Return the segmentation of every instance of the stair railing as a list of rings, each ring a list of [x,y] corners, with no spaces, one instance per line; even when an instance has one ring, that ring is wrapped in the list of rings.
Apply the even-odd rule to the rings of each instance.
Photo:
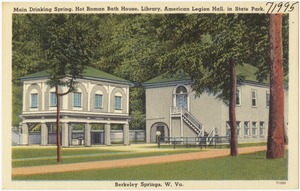
[[[199,132],[198,136],[202,136],[201,135],[204,131],[203,132],[204,128],[203,124],[198,121],[193,115],[184,108],[183,107],[181,108],[182,112],[182,116],[186,116],[186,117],[189,121],[194,127],[195,128],[198,130],[196,131],[200,131]]]
[[[217,129],[215,126],[214,128],[211,129],[213,130],[211,130],[206,138],[206,145],[210,145],[214,140],[215,142],[215,138]]]
[[[197,120],[191,113],[184,108],[182,107],[170,107],[170,114],[173,115],[177,115],[186,120],[190,123],[191,123],[191,127],[198,133],[198,136],[203,136],[204,130],[204,125]]]

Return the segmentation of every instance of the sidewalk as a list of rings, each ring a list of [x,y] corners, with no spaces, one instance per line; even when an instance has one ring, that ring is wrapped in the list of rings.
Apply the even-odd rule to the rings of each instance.
[[[93,162],[76,163],[68,164],[50,165],[46,166],[22,167],[18,168],[12,168],[12,176],[21,175],[44,174],[65,172],[78,171],[89,170],[102,169],[117,168],[138,166],[143,165],[165,163],[195,160],[213,158],[218,157],[229,156],[230,152],[230,149],[221,149],[219,150],[213,150],[202,152],[187,153],[183,154],[178,154],[163,156],[158,156],[138,158],[125,159],[105,161]],[[256,147],[251,147],[239,148],[238,151],[239,154],[254,153],[252,152],[265,151],[267,146],[258,146]]]

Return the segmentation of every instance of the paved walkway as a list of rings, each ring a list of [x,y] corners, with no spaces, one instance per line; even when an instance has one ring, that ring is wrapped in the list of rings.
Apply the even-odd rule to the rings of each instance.
[[[190,153],[169,155],[163,156],[158,156],[138,158],[124,159],[104,161],[87,162],[81,163],[64,164],[43,166],[26,167],[14,168],[12,170],[12,175],[27,175],[38,174],[55,173],[77,171],[101,169],[117,168],[138,166],[143,165],[164,163],[185,161],[194,160],[205,159],[225,156],[229,156],[231,150],[227,149],[220,149],[218,150],[211,150],[203,152],[196,152]],[[238,149],[239,154],[254,153],[252,152],[265,151],[267,146],[257,146],[255,147],[247,147]]]

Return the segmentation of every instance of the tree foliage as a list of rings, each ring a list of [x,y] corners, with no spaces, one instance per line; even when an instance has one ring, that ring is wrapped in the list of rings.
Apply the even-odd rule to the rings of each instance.
[[[269,17],[264,14],[14,14],[13,19],[13,56],[12,61],[13,73],[14,109],[14,125],[18,124],[17,116],[21,111],[22,100],[17,100],[22,91],[21,85],[16,79],[24,75],[30,74],[48,68],[52,68],[50,84],[71,85],[71,81],[66,82],[61,80],[65,74],[69,74],[73,77],[80,76],[80,71],[89,63],[93,67],[122,77],[135,83],[137,88],[131,88],[130,99],[131,128],[145,128],[144,118],[145,112],[145,92],[140,84],[158,75],[165,73],[172,75],[180,71],[190,74],[194,82],[192,87],[198,95],[204,92],[212,93],[222,100],[227,103],[229,99],[229,81],[228,62],[231,57],[235,59],[236,66],[248,63],[260,68],[256,77],[260,80],[268,78],[269,68],[269,48],[268,35]],[[288,71],[288,16],[283,17],[283,62],[286,75]],[[237,76],[238,82],[243,81],[243,76]]]

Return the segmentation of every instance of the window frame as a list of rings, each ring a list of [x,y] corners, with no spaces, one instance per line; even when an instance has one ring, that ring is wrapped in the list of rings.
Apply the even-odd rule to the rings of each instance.
[[[229,121],[226,121],[226,130],[225,135],[227,136],[231,136],[231,131]]]
[[[269,108],[270,102],[270,93],[268,92],[266,92],[266,108]]]
[[[251,125],[252,124],[251,130],[252,128],[252,137],[257,137],[257,122],[256,121],[252,121]],[[255,125],[254,126],[254,124],[255,124]],[[254,127],[255,127],[255,128],[254,129]],[[255,133],[254,134],[254,132],[255,132]]]
[[[241,92],[241,88],[237,88],[236,90],[236,106],[241,106],[242,105],[242,101],[241,94],[242,96]],[[239,104],[237,101],[237,100],[239,100]]]
[[[252,89],[251,92],[251,103],[252,107],[257,107],[257,90]],[[255,101],[255,105],[253,104],[254,102],[252,101]],[[253,96],[254,94],[254,98]]]
[[[95,98],[94,101],[94,107],[97,109],[102,109],[103,107],[103,94],[96,93],[94,97]],[[97,96],[98,97],[100,98],[101,96],[101,99],[97,100]],[[99,100],[100,100],[99,106],[98,104]]]
[[[73,95],[73,107],[77,108],[81,108],[82,106],[82,93],[80,92],[74,92]],[[80,100],[79,98],[79,105],[78,102],[78,97],[77,99],[76,95],[79,95]]]
[[[265,122],[264,121],[260,121],[259,126],[259,136],[264,137],[265,135]],[[263,133],[261,133],[261,130],[263,130]],[[264,125],[261,125],[262,124]]]
[[[114,97],[114,110],[122,110],[122,96],[117,95],[115,96]],[[118,103],[117,100],[120,100]]]
[[[244,137],[250,137],[250,121],[244,121]],[[247,126],[245,125],[248,124]]]
[[[50,98],[49,102],[50,100],[49,105],[51,107],[56,107],[57,105],[57,100],[56,93],[54,92],[50,92]],[[53,94],[55,99],[56,100],[53,100]],[[55,103],[54,105],[52,101],[56,101],[55,102]]]
[[[31,93],[30,96],[30,108],[34,109],[38,108],[38,93]],[[35,97],[35,101],[33,101],[33,97]]]
[[[183,108],[189,111],[189,103],[188,88],[184,85],[178,85],[173,92],[174,100],[174,105],[178,108]]]
[[[237,136],[240,137],[242,136],[241,132],[241,128],[240,124],[241,126],[241,121],[236,121],[236,126]]]

